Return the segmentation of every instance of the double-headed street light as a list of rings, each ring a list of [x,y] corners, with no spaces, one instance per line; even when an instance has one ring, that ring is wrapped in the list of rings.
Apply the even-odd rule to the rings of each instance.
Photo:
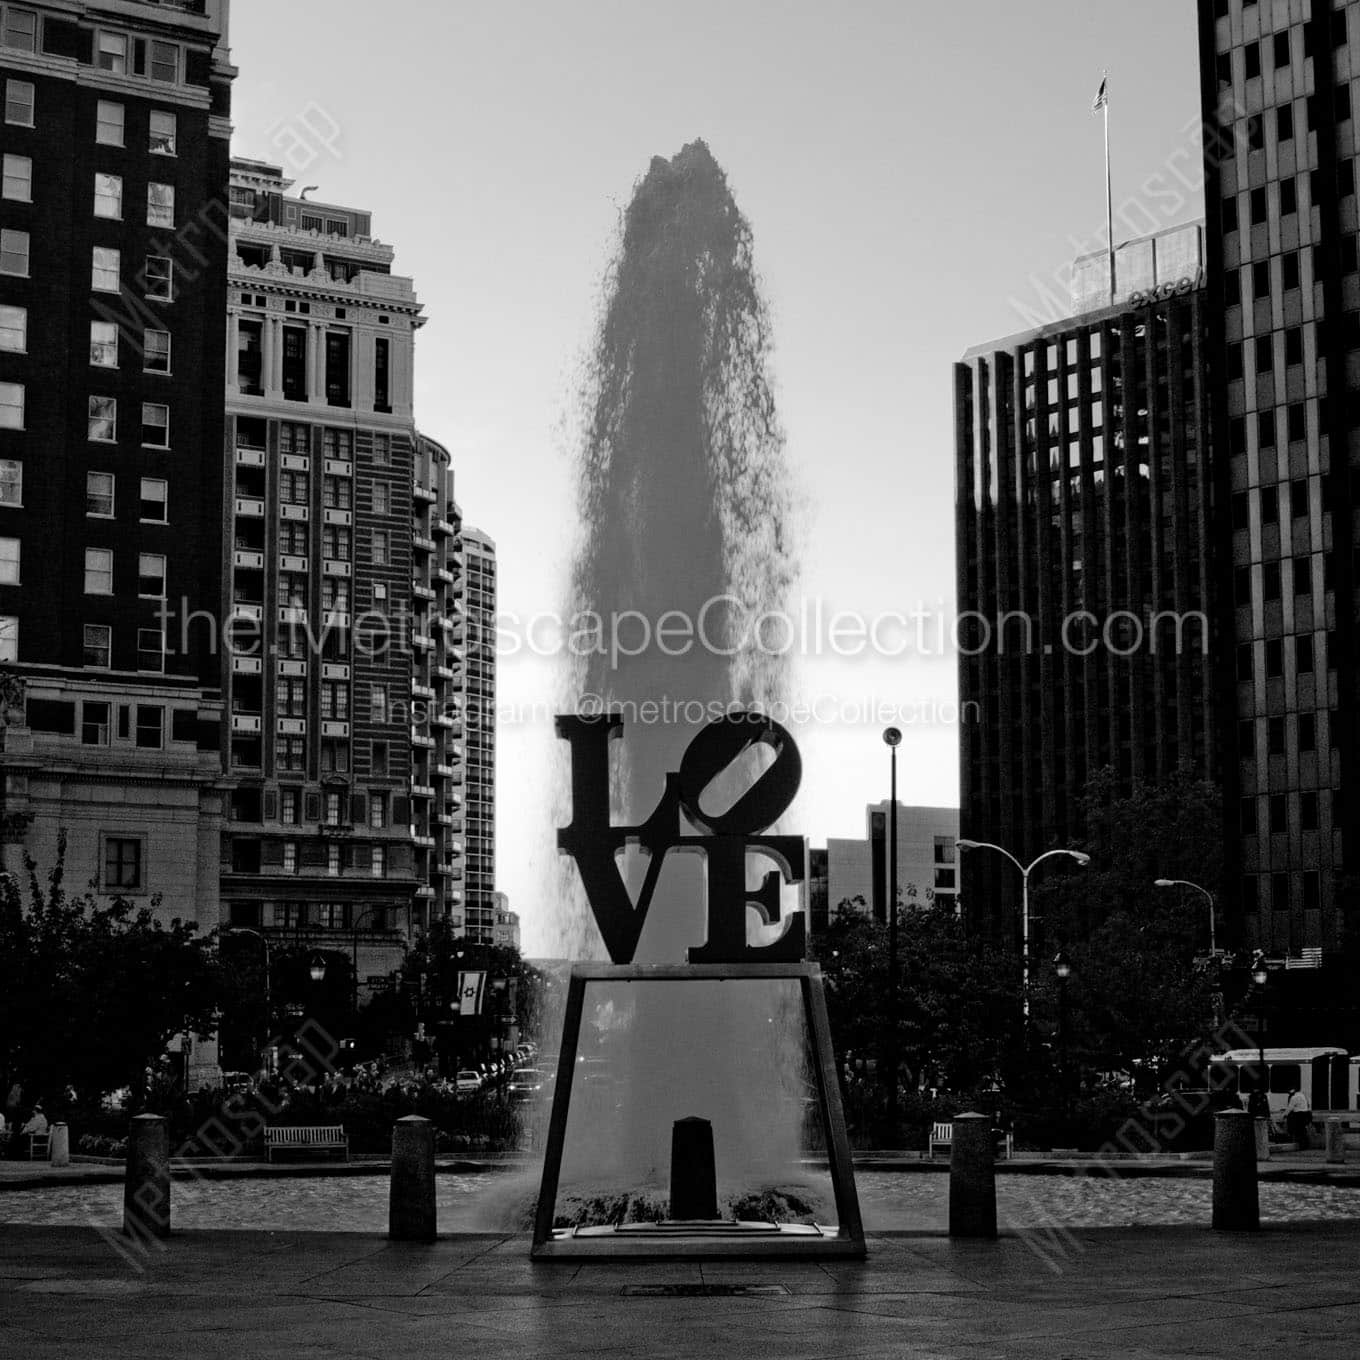
[[[1030,942],[1029,880],[1032,872],[1040,863],[1052,857],[1061,856],[1070,858],[1083,867],[1089,864],[1090,856],[1084,852],[1065,848],[1054,849],[1043,853],[1026,865],[1008,850],[996,844],[968,839],[960,839],[955,842],[959,850],[989,849],[1004,855],[1022,874],[1022,1013],[1027,1024],[1030,1012]]]
[[[1209,908],[1209,926],[1210,958],[1216,956],[1216,912],[1215,899],[1212,892],[1197,883],[1182,879],[1159,878],[1154,881],[1154,886],[1163,889],[1177,887],[1189,888],[1201,894],[1207,899]]]

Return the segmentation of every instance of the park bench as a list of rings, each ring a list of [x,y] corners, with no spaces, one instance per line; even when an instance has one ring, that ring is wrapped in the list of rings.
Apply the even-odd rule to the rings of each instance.
[[[928,1158],[933,1159],[936,1146],[944,1148],[946,1152],[952,1152],[952,1122],[940,1121],[933,1124],[928,1143]],[[1008,1130],[993,1129],[994,1136],[998,1141],[998,1154],[1009,1160],[1013,1157],[1013,1134]]]
[[[30,1160],[48,1160],[50,1153],[50,1133],[30,1133],[29,1138],[29,1154]]]
[[[348,1140],[343,1126],[265,1126],[264,1133],[266,1160],[272,1162],[274,1153],[279,1150],[307,1152],[341,1150],[348,1161]]]

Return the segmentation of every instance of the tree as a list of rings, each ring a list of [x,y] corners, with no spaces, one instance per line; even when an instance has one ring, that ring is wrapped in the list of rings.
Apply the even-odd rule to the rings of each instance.
[[[26,860],[28,900],[13,875],[0,879],[0,1078],[6,1086],[17,1080],[30,1095],[57,1097],[69,1086],[87,1102],[125,1086],[132,1089],[135,1109],[145,1094],[145,1070],[156,1065],[175,1034],[190,1033],[206,1039],[215,1032],[222,995],[222,978],[211,938],[199,937],[196,924],[175,918],[167,926],[155,917],[161,900],[153,897],[150,907],[138,907],[123,897],[104,903],[90,894],[70,896],[63,885],[64,837],[59,841],[57,862],[43,883],[31,858]]]
[[[1080,847],[1092,856],[1088,867],[1077,873],[1045,880],[1033,890],[1032,905],[1041,944],[1035,956],[1038,1010],[1045,1012],[1053,983],[1043,959],[1061,946],[1070,957],[1073,973],[1069,994],[1069,1048],[1088,1068],[1145,1071],[1152,1079],[1209,1028],[1211,1008],[1206,977],[1193,960],[1208,949],[1207,904],[1198,892],[1154,887],[1159,877],[1197,882],[1222,900],[1222,825],[1217,788],[1182,771],[1157,784],[1136,781],[1129,793],[1122,792],[1113,771],[1103,770],[1089,780],[1081,803],[1087,837]]]

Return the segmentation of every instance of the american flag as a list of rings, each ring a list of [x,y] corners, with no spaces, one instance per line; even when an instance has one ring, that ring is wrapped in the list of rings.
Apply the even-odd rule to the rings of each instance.
[[[1108,107],[1108,76],[1104,76],[1092,105],[1092,112],[1097,113]]]

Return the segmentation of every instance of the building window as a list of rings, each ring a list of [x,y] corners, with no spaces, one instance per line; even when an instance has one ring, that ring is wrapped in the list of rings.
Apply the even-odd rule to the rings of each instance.
[[[123,182],[121,177],[102,173],[95,173],[94,215],[100,218],[122,220],[122,206]]]
[[[323,774],[343,774],[348,772],[349,764],[349,747],[345,739],[323,741],[321,747],[321,770]]]
[[[83,628],[83,665],[88,668],[109,669],[111,662],[111,628],[106,625],[87,625]]]
[[[341,794],[337,792],[327,792],[325,796],[324,809],[324,820],[327,825],[336,826],[340,825],[341,819]]]
[[[321,715],[324,720],[343,721],[348,719],[349,711],[349,692],[347,682],[327,681],[322,683],[321,694]]]
[[[347,527],[327,525],[323,527],[323,556],[329,559],[339,561],[349,561],[351,553],[351,532]]]
[[[26,352],[26,335],[27,311],[26,307],[5,305],[0,307],[0,351],[22,354]]]
[[[91,396],[88,401],[88,421],[87,436],[90,441],[101,442],[116,442],[117,432],[117,402],[115,398],[102,396]]]
[[[371,774],[376,777],[386,777],[389,773],[389,745],[387,741],[373,741],[371,745]]]
[[[326,397],[328,405],[347,408],[350,404],[350,336],[348,332],[326,332],[325,337],[325,350],[324,354]]]
[[[382,412],[391,411],[390,398],[390,341],[385,338],[380,338],[375,341],[374,379],[375,385],[375,410]]]
[[[372,829],[385,829],[388,825],[388,795],[384,792],[371,792],[369,806],[369,824]]]
[[[175,191],[172,185],[150,182],[147,191],[147,226],[173,229],[175,222]]]
[[[352,508],[352,486],[349,478],[326,475],[323,479],[323,506],[327,508],[348,510]]]
[[[305,505],[308,499],[308,475],[304,472],[285,470],[280,472],[280,501],[286,504]]]
[[[371,562],[375,566],[387,565],[389,561],[389,533],[384,530],[373,530],[372,537]]]
[[[0,230],[0,274],[25,278],[29,277],[30,241],[28,232],[6,228]]]
[[[327,846],[327,873],[331,876],[339,876],[341,869],[341,847],[335,843]]]
[[[347,578],[325,577],[322,583],[322,608],[327,611],[348,612],[350,603],[350,583]]]
[[[164,599],[166,594],[166,559],[164,555],[156,554],[139,554],[138,595],[142,598]]]
[[[98,144],[120,147],[125,146],[125,109],[123,104],[112,101],[99,100],[97,105],[96,140]]]
[[[171,336],[168,331],[151,329],[144,330],[143,347],[144,371],[167,375],[171,373]]]
[[[139,628],[137,636],[138,650],[138,669],[144,672],[163,673],[165,668],[165,634],[158,628]]]
[[[296,842],[288,841],[283,844],[283,858],[282,865],[284,874],[296,874],[298,870],[298,846]]]
[[[155,403],[144,403],[142,407],[142,430],[141,441],[143,446],[163,449],[169,447],[169,409],[167,405]]]
[[[111,549],[93,548],[86,548],[85,553],[84,588],[86,594],[113,594],[113,553]]]
[[[136,705],[136,729],[135,738],[137,747],[147,749],[161,749],[163,745],[164,709],[159,705],[140,705]]]
[[[146,259],[143,281],[147,298],[152,300],[173,301],[173,262],[167,257],[148,255]]]
[[[277,692],[278,710],[281,716],[297,718],[305,717],[306,711],[305,703],[306,685],[302,678],[284,678],[279,681]]]
[[[86,516],[105,518],[113,518],[115,505],[115,475],[105,472],[89,471],[87,475],[86,506]]]
[[[282,343],[281,372],[283,393],[285,400],[306,401],[308,397],[307,358],[307,332],[299,327],[285,326],[283,330]]]
[[[372,723],[386,723],[389,719],[388,693],[386,685],[374,682],[370,687],[370,705],[369,718]]]
[[[1297,720],[1298,746],[1299,751],[1312,751],[1316,749],[1316,722],[1315,715],[1311,713],[1300,713]]]
[[[323,432],[323,455],[328,459],[340,461],[351,461],[353,456],[353,441],[350,432],[327,427]]]
[[[372,849],[371,866],[372,877],[379,878],[385,877],[387,871],[386,846],[373,846]]]
[[[305,765],[305,742],[302,736],[286,736],[278,739],[276,750],[280,770],[291,772],[303,772]]]
[[[23,464],[16,460],[5,459],[0,461],[0,506],[22,508],[23,500]]]
[[[297,790],[291,789],[283,789],[280,794],[281,822],[285,825],[298,825],[299,795]]]
[[[179,68],[179,48],[174,44],[153,40],[150,45],[150,75],[152,80],[167,83],[177,83]]]
[[[149,150],[152,154],[172,156],[177,155],[177,119],[175,114],[154,109],[150,114],[149,135]]]
[[[375,482],[372,489],[372,508],[375,515],[388,515],[390,511],[390,488],[387,482]]]
[[[0,662],[13,663],[18,661],[18,649],[19,621],[17,616],[6,616],[0,615]]]
[[[118,367],[118,327],[116,323],[93,321],[90,324],[90,363],[94,366],[113,368]]]
[[[117,248],[93,247],[91,291],[104,292],[119,292],[121,287],[121,255]]]
[[[143,862],[143,843],[141,838],[106,836],[104,841],[102,889],[107,892],[140,892],[143,888],[144,867]]]
[[[374,435],[373,440],[373,461],[376,466],[389,466],[391,461],[391,452],[390,437],[386,435]]]
[[[25,407],[25,387],[20,384],[0,382],[0,428],[7,429],[20,430],[24,429]]]
[[[32,158],[13,154],[5,153],[3,159],[3,197],[8,200],[22,202],[32,202]]]
[[[35,87],[33,83],[11,78],[6,80],[5,97],[5,120],[7,124],[28,127],[34,127]]]
[[[5,5],[3,28],[0,32],[0,41],[4,46],[32,53],[37,51],[37,15],[36,11],[19,8],[13,5]]]
[[[110,704],[106,701],[86,701],[82,702],[81,731],[81,744],[104,746],[109,745],[110,735]]]
[[[168,484],[164,479],[142,478],[140,484],[140,504],[139,517],[144,522],[163,524],[167,522],[167,508]]]
[[[98,36],[96,51],[96,67],[119,74],[128,74],[128,39],[126,35],[102,32]]]

